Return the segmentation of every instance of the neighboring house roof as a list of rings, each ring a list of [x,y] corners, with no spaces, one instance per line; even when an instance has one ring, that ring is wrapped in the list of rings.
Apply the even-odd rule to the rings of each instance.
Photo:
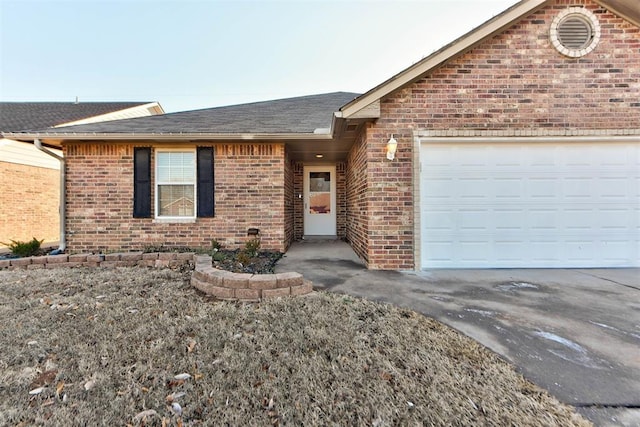
[[[397,74],[344,106],[340,109],[342,118],[379,118],[379,100],[392,92],[416,81],[448,61],[458,57],[489,38],[503,31],[522,18],[551,3],[554,0],[522,0],[498,15],[454,41]],[[638,0],[594,0],[595,2],[628,20],[635,25],[640,26],[640,9],[638,5]]]
[[[354,99],[359,94],[343,92],[332,93],[291,98],[174,113],[138,118],[47,129],[31,135],[42,138],[61,138],[106,135],[118,136],[134,134],[139,137],[166,135],[226,135],[249,134],[268,135],[328,134],[332,124],[333,113],[346,103]]]
[[[39,130],[55,126],[81,122],[107,120],[113,120],[141,115],[139,109],[148,109],[150,114],[159,114],[164,112],[158,102],[90,102],[74,103],[52,102],[0,102],[0,131],[9,132]]]

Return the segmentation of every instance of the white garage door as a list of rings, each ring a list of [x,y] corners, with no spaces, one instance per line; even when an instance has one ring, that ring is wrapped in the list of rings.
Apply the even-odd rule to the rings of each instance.
[[[640,143],[497,143],[493,144],[421,143],[421,268],[515,268],[566,267],[617,267],[640,266]]]

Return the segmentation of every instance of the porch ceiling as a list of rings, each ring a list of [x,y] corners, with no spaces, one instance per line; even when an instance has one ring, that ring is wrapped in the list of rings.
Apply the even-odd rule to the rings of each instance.
[[[347,155],[356,138],[341,138],[339,139],[313,140],[295,140],[286,142],[287,147],[287,151],[291,160],[309,163],[333,163],[346,160]],[[316,155],[322,155],[321,159]]]

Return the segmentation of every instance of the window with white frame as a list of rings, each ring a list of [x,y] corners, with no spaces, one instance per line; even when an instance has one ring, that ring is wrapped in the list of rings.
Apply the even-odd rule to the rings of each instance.
[[[196,151],[157,151],[156,158],[156,217],[163,218],[195,218],[196,214],[195,202],[196,186]]]

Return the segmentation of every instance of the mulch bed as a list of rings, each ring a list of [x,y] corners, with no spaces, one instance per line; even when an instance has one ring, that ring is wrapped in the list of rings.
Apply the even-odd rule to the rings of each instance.
[[[253,256],[242,257],[245,252],[241,250],[218,250],[213,254],[212,263],[214,267],[220,269],[238,273],[265,274],[274,273],[274,269],[278,261],[282,258],[283,254],[279,252],[262,251]]]

